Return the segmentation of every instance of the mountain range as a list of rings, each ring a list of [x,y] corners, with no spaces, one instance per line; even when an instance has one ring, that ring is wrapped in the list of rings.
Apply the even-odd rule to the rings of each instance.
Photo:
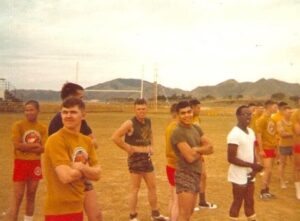
[[[255,98],[261,97],[262,98],[270,98],[271,95],[277,93],[282,93],[288,96],[300,96],[300,84],[296,83],[289,83],[273,79],[265,79],[263,78],[255,82],[239,82],[233,79],[230,79],[213,86],[200,86],[190,91],[186,91],[178,88],[172,88],[166,87],[160,84],[157,87],[159,96],[169,97],[180,96],[190,96],[198,98],[201,98],[209,96],[216,98],[240,97]],[[140,96],[140,93],[128,92],[115,93],[110,90],[140,90],[141,86],[141,80],[135,79],[129,79],[119,78],[113,80],[91,86],[86,88],[86,98],[89,100],[95,100],[106,101],[111,99],[126,98],[135,98]],[[24,100],[35,99],[42,101],[59,101],[60,99],[58,91],[44,90],[16,90],[16,95]],[[144,98],[151,98],[154,94],[154,84],[147,81],[143,81],[144,90],[143,91]],[[109,92],[102,92],[88,91],[91,90],[109,90]]]

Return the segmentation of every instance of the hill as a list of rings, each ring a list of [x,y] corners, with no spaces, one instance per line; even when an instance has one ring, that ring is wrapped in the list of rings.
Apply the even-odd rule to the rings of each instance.
[[[288,96],[299,96],[300,92],[300,84],[296,83],[289,83],[273,79],[265,79],[263,78],[255,82],[239,82],[233,79],[227,80],[214,86],[200,86],[190,91],[186,91],[176,88],[171,88],[158,84],[158,95],[164,97],[171,97],[177,95],[178,98],[183,95],[200,98],[208,96],[212,96],[218,98],[236,97],[240,95],[244,97],[253,98],[261,97],[262,98],[269,98],[272,94],[281,92]],[[141,85],[141,81],[137,79],[127,79],[119,78],[113,80],[91,86],[86,88],[87,92],[85,97],[89,100],[97,100],[104,101],[114,99],[125,98],[132,99],[140,96],[140,93],[124,92],[120,93],[110,92],[93,92],[87,90],[140,90]],[[16,95],[24,100],[35,99],[42,101],[59,101],[60,99],[58,91],[44,90],[16,90]],[[149,98],[153,97],[153,83],[144,80],[144,97]]]

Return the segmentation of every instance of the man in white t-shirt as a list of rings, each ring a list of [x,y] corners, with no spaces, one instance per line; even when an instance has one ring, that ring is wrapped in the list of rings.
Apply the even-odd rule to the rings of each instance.
[[[230,210],[229,215],[231,220],[238,220],[239,212],[241,207],[244,201],[244,208],[245,214],[249,221],[255,220],[256,218],[254,207],[254,178],[257,172],[261,171],[263,168],[260,164],[256,163],[254,151],[255,134],[248,126],[251,120],[251,112],[248,106],[243,105],[237,108],[236,115],[238,123],[230,132],[227,137],[228,151],[228,161],[230,164],[228,174],[228,181],[232,183],[233,193],[233,201]]]

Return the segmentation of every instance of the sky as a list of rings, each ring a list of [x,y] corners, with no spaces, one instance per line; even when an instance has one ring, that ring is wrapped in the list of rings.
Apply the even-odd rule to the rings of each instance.
[[[77,0],[0,0],[0,78],[4,78],[20,89],[44,89],[59,90],[65,81],[77,82],[86,87],[117,78],[130,78],[143,79],[152,82],[157,78],[158,83],[169,87],[191,90],[198,86],[214,85],[229,79],[235,79],[241,82],[248,81],[254,82],[262,78],[274,78],[293,83],[300,83],[300,0],[244,0],[229,0],[223,1],[209,0],[91,0],[87,1]]]

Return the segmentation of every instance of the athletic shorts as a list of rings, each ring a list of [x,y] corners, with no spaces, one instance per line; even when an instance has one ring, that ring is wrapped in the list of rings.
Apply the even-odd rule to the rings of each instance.
[[[30,180],[34,180],[38,181],[38,180],[42,179],[41,161],[39,160],[25,160],[15,159],[14,161],[13,180],[15,182],[26,181]]]
[[[152,172],[154,169],[151,158],[148,154],[149,153],[134,153],[128,157],[128,166],[130,173],[145,173]]]
[[[273,149],[264,149],[264,152],[266,156],[262,157],[265,158],[276,158],[276,149],[275,148]]]
[[[61,215],[46,215],[45,217],[45,221],[83,221],[83,212],[81,212],[79,213],[65,214]]]
[[[280,146],[279,149],[279,153],[284,156],[292,155],[293,154],[293,150],[292,146]]]
[[[185,170],[178,170],[177,168],[175,175],[175,179],[176,193],[178,194],[183,192],[198,193],[199,191],[199,186],[200,178],[201,174],[193,171]]]
[[[166,171],[168,179],[168,181],[171,186],[175,186],[175,175],[176,169],[167,165],[166,167]]]
[[[89,180],[85,179],[84,182],[84,190],[85,192],[90,191],[94,189],[92,182]]]
[[[294,147],[294,153],[300,153],[300,144],[295,144]]]

